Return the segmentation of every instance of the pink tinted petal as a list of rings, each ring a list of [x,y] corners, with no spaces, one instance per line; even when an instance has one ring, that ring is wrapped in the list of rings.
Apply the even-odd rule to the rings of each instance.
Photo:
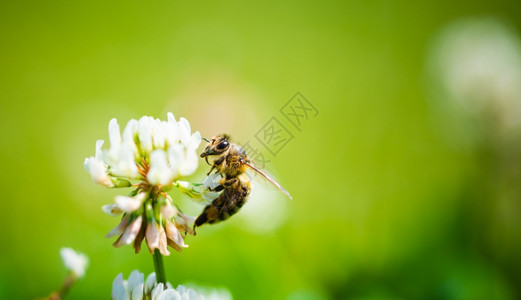
[[[128,213],[127,215],[124,215],[121,221],[118,225],[118,226],[111,230],[106,236],[106,238],[109,238],[113,236],[117,236],[123,233],[128,224],[130,215],[129,217]]]
[[[166,236],[176,244],[181,247],[187,247],[189,246],[184,244],[184,240],[181,234],[174,224],[170,221],[166,221],[165,225],[166,227]]]
[[[140,229],[142,224],[142,216],[140,216],[133,220],[132,222],[125,230],[124,232],[113,245],[115,246],[113,247],[118,247],[129,244],[134,240],[139,232]]]
[[[175,216],[175,215],[178,211],[176,208],[169,203],[166,204],[161,207],[161,212],[163,216],[167,219],[170,219]]]
[[[161,254],[166,256],[170,255],[170,253],[167,247],[167,239],[166,234],[162,226],[159,229],[159,249]]]
[[[146,238],[147,245],[151,253],[154,253],[154,249],[160,248],[159,247],[159,232],[157,226],[158,225],[154,222],[147,224],[145,239]]]

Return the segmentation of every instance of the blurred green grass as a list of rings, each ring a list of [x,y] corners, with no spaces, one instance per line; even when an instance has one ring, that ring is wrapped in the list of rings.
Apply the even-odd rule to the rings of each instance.
[[[196,237],[188,238],[189,248],[165,259],[168,280],[174,284],[193,282],[201,285],[226,287],[238,299],[509,299],[520,295],[519,281],[505,265],[517,270],[521,264],[502,255],[500,264],[478,240],[481,229],[465,205],[480,194],[485,154],[479,151],[455,149],[433,127],[425,87],[425,56],[434,35],[448,22],[466,16],[489,14],[500,16],[519,28],[521,10],[516,2],[490,3],[486,1],[377,2],[352,3],[328,2],[244,3],[232,0],[219,3],[191,3],[123,1],[106,2],[22,1],[0,3],[0,82],[3,172],[0,176],[3,198],[0,299],[32,298],[45,295],[58,286],[65,274],[58,253],[61,246],[71,246],[90,255],[91,263],[86,278],[74,287],[69,299],[104,298],[109,295],[113,278],[121,271],[127,276],[134,268],[146,273],[153,271],[149,253],[133,254],[131,248],[114,249],[104,235],[119,222],[101,213],[101,205],[112,202],[118,192],[95,186],[82,166],[84,158],[93,154],[95,139],[107,139],[107,124],[115,116],[124,125],[128,119],[148,115],[165,118],[167,110],[189,119],[193,128],[208,136],[227,131],[238,140],[249,139],[272,116],[282,117],[277,110],[299,90],[319,109],[319,115],[305,122],[300,133],[292,128],[295,138],[269,165],[295,199],[287,204],[285,223],[271,232],[257,233],[241,229],[244,219],[234,218],[223,224],[201,228]],[[196,177],[202,178],[206,167],[201,160],[201,171]]]

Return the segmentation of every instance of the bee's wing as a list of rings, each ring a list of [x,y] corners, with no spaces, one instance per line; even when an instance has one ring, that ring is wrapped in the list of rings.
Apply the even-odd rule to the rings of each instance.
[[[243,163],[262,176],[276,187],[284,194],[289,198],[292,199],[291,195],[278,183],[265,173],[257,168],[251,164],[246,162]]]

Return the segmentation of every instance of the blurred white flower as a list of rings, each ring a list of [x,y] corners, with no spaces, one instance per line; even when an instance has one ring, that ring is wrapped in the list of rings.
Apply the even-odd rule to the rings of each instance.
[[[176,289],[170,288],[164,288],[162,282],[156,286],[152,292],[152,299],[163,300],[203,300],[206,298],[202,295],[201,295],[194,290],[189,288],[184,287],[183,285],[179,285]]]
[[[113,282],[112,289],[112,293],[111,298],[117,300],[130,300],[143,299],[145,288],[144,274],[134,269],[131,273],[128,280],[123,280],[123,274],[121,273],[117,275]],[[152,285],[156,286],[155,285],[155,272],[148,276],[153,277],[153,281]],[[147,283],[150,281],[147,277]],[[151,291],[151,289],[148,290]]]
[[[60,253],[65,266],[67,270],[71,271],[74,276],[78,278],[82,278],[85,274],[88,264],[88,258],[85,254],[75,251],[71,248],[61,248]]]
[[[226,291],[219,291],[217,292],[213,290],[205,297],[206,293],[204,294],[200,293],[193,289],[180,285],[175,289],[173,289],[169,282],[165,285],[156,282],[156,277],[155,273],[152,273],[144,280],[144,274],[134,269],[127,280],[123,280],[123,274],[119,273],[113,281],[112,290],[112,300],[139,300],[143,299],[162,300],[202,300],[206,299],[219,300],[231,300],[231,295]]]
[[[446,93],[442,97],[451,100],[473,116],[490,121],[498,125],[498,128],[506,132],[514,129],[521,130],[521,42],[517,33],[500,21],[492,19],[471,19],[457,22],[450,25],[443,31],[434,46],[430,63],[435,75],[440,82],[442,90]]]
[[[177,291],[183,291],[187,290],[187,288],[197,291],[198,294],[203,296],[205,300],[232,300],[233,298],[230,292],[226,289],[221,287],[222,288],[206,287],[197,285],[192,283],[189,283],[184,286],[180,284],[177,288]]]

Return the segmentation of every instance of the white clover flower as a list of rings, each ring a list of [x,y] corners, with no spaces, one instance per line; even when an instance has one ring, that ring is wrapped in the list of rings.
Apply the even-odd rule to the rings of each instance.
[[[104,142],[100,140],[96,142],[96,155],[86,159],[84,165],[95,183],[109,187],[136,187],[128,196],[115,196],[115,204],[106,205],[101,209],[114,217],[123,214],[120,224],[106,235],[108,237],[119,236],[113,246],[118,247],[132,243],[137,254],[140,250],[144,238],[151,253],[158,249],[162,255],[170,255],[167,245],[179,251],[186,247],[182,234],[195,234],[190,225],[195,219],[185,215],[177,209],[167,191],[174,188],[194,198],[214,199],[218,194],[210,192],[206,184],[194,184],[179,180],[184,176],[192,175],[198,167],[199,156],[195,153],[201,142],[201,135],[197,132],[191,133],[190,123],[182,117],[178,123],[172,113],[167,113],[167,122],[146,116],[136,120],[130,120],[122,133],[116,118],[109,122],[109,134],[110,148],[102,149]]]
[[[187,120],[182,117],[178,123],[172,113],[168,113],[168,121],[163,121],[146,116],[142,117],[139,121],[133,119],[128,122],[122,134],[117,120],[113,118],[109,123],[109,133],[110,149],[101,150],[104,141],[100,140],[96,143],[96,155],[86,159],[84,164],[86,169],[91,175],[94,182],[110,187],[114,186],[114,181],[123,180],[129,181],[136,180],[148,181],[152,184],[168,185],[180,177],[193,174],[198,167],[198,157],[196,151],[201,141],[201,136],[199,132],[190,133],[191,128]]]
[[[131,273],[128,280],[123,280],[123,274],[121,273],[117,275],[113,282],[112,289],[112,294],[111,296],[113,300],[128,300],[145,299],[143,298],[146,288],[148,291],[148,295],[150,295],[153,286],[155,286],[155,273],[150,274],[147,279],[146,283],[152,285],[152,287],[145,287],[144,274],[134,269]]]
[[[193,289],[180,285],[174,290],[170,284],[171,283],[166,283],[166,287],[163,283],[157,283],[155,273],[152,273],[144,280],[144,274],[134,269],[127,280],[123,280],[123,274],[121,273],[117,275],[113,282],[111,296],[113,300],[140,300],[144,299],[161,300],[205,300],[204,296]],[[213,293],[211,299],[215,300],[224,299],[231,299],[230,294],[221,293],[224,297],[219,297],[220,294]]]
[[[178,190],[184,193],[195,200],[199,200],[203,199],[205,204],[207,204],[218,197],[220,192],[213,191],[217,186],[221,184],[224,177],[219,173],[213,173],[206,178],[202,184],[196,184],[185,181],[177,181],[177,186]]]
[[[82,278],[85,274],[88,264],[88,258],[85,254],[75,251],[71,248],[61,248],[60,253],[65,266],[67,270],[71,271],[74,276],[78,278]]]
[[[152,298],[156,297],[157,300],[204,300],[205,298],[204,296],[198,293],[194,290],[186,287],[180,284],[176,289],[170,288],[163,289],[163,286],[160,282],[152,292]]]

